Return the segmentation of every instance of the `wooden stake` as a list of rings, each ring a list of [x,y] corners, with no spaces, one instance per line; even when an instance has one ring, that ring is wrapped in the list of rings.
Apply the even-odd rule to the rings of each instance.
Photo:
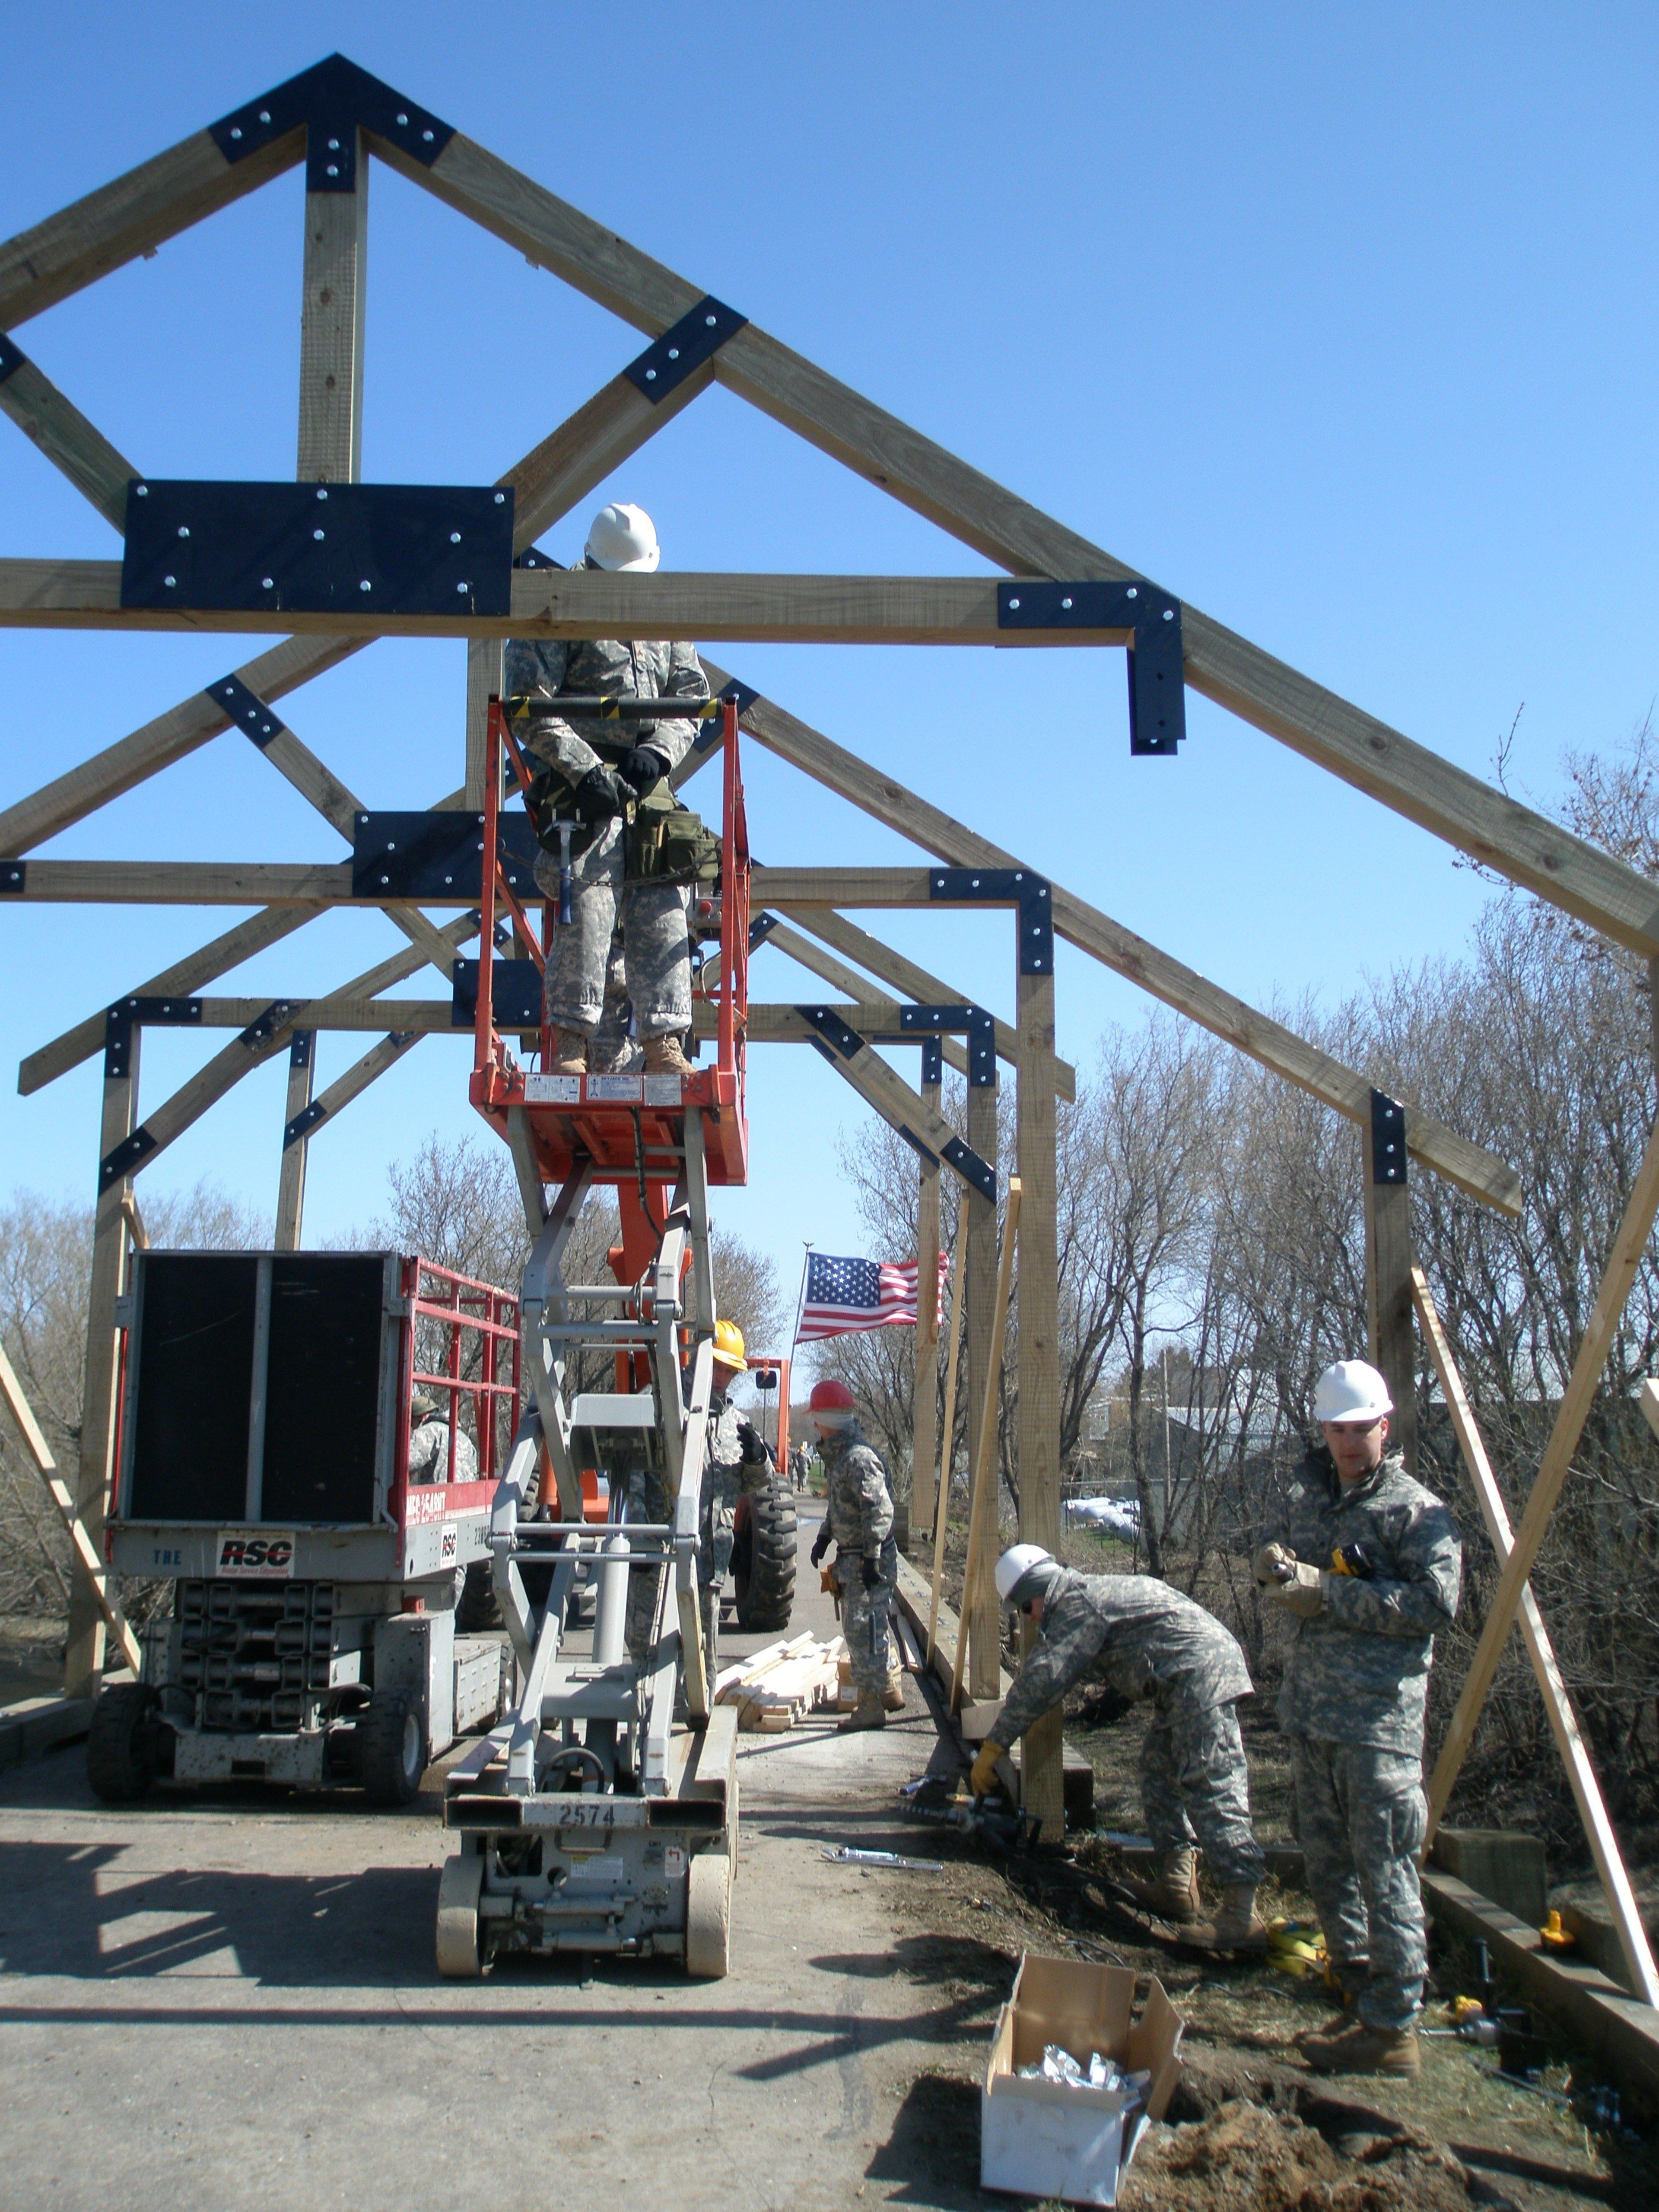
[[[1018,1158],[1024,1198],[1019,1218],[1019,1539],[1057,1553],[1060,1540],[1056,1128],[1054,1081],[1054,981],[1051,973],[1017,975],[1021,1055],[1017,1094]],[[1063,1834],[1063,1723],[1058,1706],[1027,1731],[1020,1759],[1022,1802],[1051,1838]],[[1022,1648],[1029,1650],[1036,1632],[1022,1623]]]
[[[919,1162],[918,1223],[918,1298],[914,1352],[912,1489],[910,1522],[913,1541],[920,1532],[931,1532],[935,1521],[935,1432],[938,1411],[939,1276],[940,1197],[939,1170],[937,1160]],[[941,1082],[926,1079],[920,1086],[920,1096],[935,1115],[941,1115]]]
[[[289,1143],[285,1131],[312,1103],[317,1031],[306,1028],[293,1032],[284,1114],[284,1139],[281,1157],[274,1244],[277,1251],[292,1252],[301,1249],[308,1138],[303,1134]]]
[[[976,1193],[968,1192],[969,1237],[966,1300],[967,1381],[970,1454],[977,1441],[973,1426],[988,1392],[1000,1393],[1001,1361],[993,1346],[998,1258],[996,1208]],[[992,1582],[996,1554],[997,1516],[994,1511],[975,1536],[970,1523],[966,1571],[975,1577],[971,1589],[965,1583],[962,1620],[969,1658],[969,1681],[974,1698],[994,1698],[999,1693],[1001,1669],[1001,1617]],[[985,1158],[997,1158],[1000,1145],[998,1087],[992,1085],[969,1085],[967,1108],[968,1143]]]
[[[963,1304],[964,1268],[968,1246],[968,1213],[965,1203],[960,1207],[952,1290],[952,1306],[946,1367],[940,1455],[940,1470],[935,1515],[931,1594],[925,1661],[931,1667],[933,1659],[952,1485],[957,1386]]]
[[[1656,1123],[1643,1158],[1541,1462],[1430,1783],[1427,1840],[1434,1836],[1468,1751],[1527,1583],[1549,1525],[1659,1209],[1659,1123]]]
[[[1547,1711],[1637,1993],[1650,2006],[1659,2006],[1659,1975],[1612,1825],[1537,1603],[1528,1583],[1521,1594],[1521,1627]],[[1415,1306],[1488,1534],[1500,1563],[1508,1560],[1514,1545],[1509,1516],[1425,1274],[1413,1265],[1410,1279]]]
[[[997,1426],[999,1387],[1020,1216],[1021,1185],[1018,1176],[1010,1178],[1003,1240],[992,1320],[987,1384],[981,1416],[971,1486],[963,1615],[988,1607],[1000,1622],[1001,1611],[994,1585],[998,1479]],[[1000,1689],[1000,1650],[991,1647],[991,1688],[974,1688],[974,1697],[996,1698]],[[963,1646],[959,1637],[951,1689],[951,1711],[959,1705],[963,1682]],[[988,1540],[992,1558],[988,1570],[981,1562]],[[981,1652],[975,1637],[975,1668]]]

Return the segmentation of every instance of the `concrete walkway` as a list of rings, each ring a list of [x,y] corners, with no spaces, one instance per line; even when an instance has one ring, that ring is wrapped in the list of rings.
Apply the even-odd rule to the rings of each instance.
[[[729,1979],[695,1984],[660,1966],[603,1966],[586,1985],[569,1966],[506,1963],[482,1984],[441,1984],[432,1965],[437,1870],[446,1855],[435,1771],[408,1814],[370,1814],[349,1794],[327,1803],[251,1790],[155,1797],[133,1811],[104,1809],[89,1794],[79,1747],[0,1776],[0,2063],[5,2084],[0,2207],[174,2211],[177,2205],[446,2209],[502,2204],[768,2208],[980,2202],[936,2185],[894,2130],[908,2085],[953,2031],[951,2000],[895,1971],[892,1908],[897,1885],[928,1877],[863,1872],[824,1863],[822,1844],[848,1841],[927,1855],[927,1835],[894,1819],[896,1787],[926,1767],[936,1735],[912,1680],[913,1709],[883,1734],[838,1738],[830,1725],[741,1739],[742,1840]],[[795,1632],[833,1627],[806,1555],[817,1522],[804,1522]]]

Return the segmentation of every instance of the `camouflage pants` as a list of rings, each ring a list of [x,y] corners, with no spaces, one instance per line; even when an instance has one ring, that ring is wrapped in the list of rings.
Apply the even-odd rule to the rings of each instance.
[[[1235,1703],[1203,1704],[1177,1693],[1159,1698],[1142,1745],[1139,1764],[1143,1806],[1150,1838],[1159,1851],[1200,1845],[1212,1875],[1223,1885],[1259,1885],[1266,1868],[1254,1833],[1249,1805],[1248,1769]]]
[[[735,1534],[736,1475],[711,1469],[705,1474],[699,1537],[699,1598],[707,1667],[712,1676],[716,1663],[720,1593],[729,1569]],[[648,1658],[664,1567],[653,1565],[630,1569],[625,1632],[627,1650],[635,1666],[642,1668]],[[631,1517],[666,1522],[672,1519],[672,1507],[659,1481],[636,1478],[630,1487],[629,1510]],[[678,1626],[677,1610],[666,1625]]]
[[[1427,1828],[1419,1758],[1367,1746],[1348,1746],[1312,1738],[1291,1738],[1291,1747],[1299,1838],[1304,1855],[1308,1888],[1314,1898],[1328,1954],[1345,1988],[1355,1991],[1359,2014],[1369,2026],[1394,2029],[1411,2024],[1419,2012],[1426,1967],[1425,1923],[1416,1860]]]
[[[838,1552],[836,1566],[842,1593],[843,1632],[847,1644],[852,1682],[860,1699],[884,1698],[889,1685],[892,1647],[890,1642],[889,1615],[896,1582],[896,1549],[890,1537],[881,1549],[881,1578],[873,1589],[864,1587],[860,1554]]]
[[[616,817],[572,866],[572,924],[555,928],[544,986],[544,1015],[551,1025],[592,1033],[599,1029],[605,1007],[613,932],[620,911],[626,984],[641,1037],[685,1031],[690,1025],[690,966],[686,886],[651,883],[624,884],[626,823]],[[545,896],[557,899],[557,855],[538,849],[535,879]]]

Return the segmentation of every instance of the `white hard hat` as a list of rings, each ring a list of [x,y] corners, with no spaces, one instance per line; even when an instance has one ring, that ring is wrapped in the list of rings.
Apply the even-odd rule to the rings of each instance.
[[[1378,1370],[1364,1360],[1340,1360],[1327,1369],[1316,1383],[1314,1402],[1315,1418],[1321,1423],[1372,1422],[1394,1410],[1388,1384]]]
[[[661,552],[653,524],[643,509],[633,504],[613,502],[602,508],[592,520],[585,550],[588,558],[600,568],[609,571],[653,573],[659,568]]]
[[[995,1584],[1004,1607],[1019,1607],[1042,1593],[1060,1571],[1053,1555],[1042,1547],[1026,1543],[1013,1546],[1000,1558],[995,1571]]]

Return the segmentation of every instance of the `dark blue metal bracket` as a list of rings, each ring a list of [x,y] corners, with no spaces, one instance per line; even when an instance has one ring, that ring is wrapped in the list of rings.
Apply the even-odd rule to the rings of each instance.
[[[769,912],[763,912],[751,918],[748,937],[748,951],[751,956],[779,925],[780,917]]]
[[[951,868],[929,871],[930,899],[942,904],[999,903],[1019,908],[1018,969],[1022,975],[1053,975],[1054,959],[1051,887],[1048,880],[1029,870],[1001,868]]]
[[[287,727],[276,714],[234,674],[206,687],[207,695],[230,716],[231,721],[262,750]]]
[[[969,1084],[974,1087],[992,1086],[997,1080],[994,1018],[986,1011],[970,1003],[944,1006],[903,1005],[898,1017],[902,1035],[963,1033],[968,1039]]]
[[[920,1083],[922,1088],[941,1086],[943,1079],[943,1056],[941,1042],[936,1038],[928,1038],[922,1045]]]
[[[833,1063],[836,1059],[852,1060],[865,1043],[865,1039],[826,1006],[799,1006],[796,1010],[816,1034],[811,1041],[820,1053]]]
[[[495,961],[492,971],[492,1016],[496,1030],[505,1032],[540,1029],[543,1010],[542,973],[533,960],[522,957]],[[479,972],[479,960],[471,957],[457,958],[453,971],[452,1028],[469,1029],[476,1023]]]
[[[483,814],[456,809],[419,812],[361,811],[354,817],[353,897],[377,900],[478,899],[482,888]],[[509,887],[522,900],[539,896],[532,877],[536,847],[533,826],[526,815],[515,811],[501,815],[498,824],[498,860]]]
[[[199,1027],[203,1010],[201,999],[187,997],[168,998],[136,995],[115,1003],[106,1009],[105,1038],[105,1079],[124,1079],[131,1071],[131,1041],[135,1027],[161,1025]]]
[[[996,1176],[989,1164],[961,1139],[956,1138],[944,1148],[943,1159],[984,1199],[995,1205],[997,1197]]]
[[[505,616],[510,612],[514,494],[493,487],[133,479],[128,488],[120,604],[128,609],[342,614],[349,609],[406,617]]]
[[[283,1146],[284,1151],[307,1136],[319,1122],[327,1117],[328,1109],[319,1101],[313,1101],[285,1126]]]
[[[708,295],[624,369],[623,373],[649,402],[659,404],[748,322],[748,318]]]
[[[688,757],[696,758],[717,748],[724,739],[723,719],[710,719],[699,724]],[[732,700],[736,702],[739,719],[761,696],[756,690],[733,678],[715,696],[722,701]]]
[[[157,1146],[157,1141],[146,1127],[142,1125],[100,1161],[99,1183],[100,1194],[131,1174]]]
[[[1181,602],[1146,580],[1055,581],[1042,579],[1018,579],[998,584],[998,628],[1007,630],[1099,629],[1131,629],[1134,639],[1128,657],[1129,717],[1132,756],[1171,757],[1185,735],[1184,674]]]
[[[270,1004],[256,1019],[240,1032],[236,1040],[251,1052],[256,1051],[267,1043],[280,1029],[285,1026],[295,1011],[294,1002],[278,1001]]]
[[[21,860],[0,860],[0,895],[21,896],[26,891],[27,863]]]
[[[300,1070],[310,1066],[313,1060],[316,1031],[301,1029],[295,1030],[290,1048],[290,1069]]]
[[[1405,1107],[1378,1088],[1370,1089],[1370,1177],[1374,1186],[1407,1185],[1408,1176]]]
[[[3,383],[26,364],[27,357],[3,332],[0,332],[0,383]]]
[[[424,167],[431,167],[454,135],[454,130],[337,52],[210,126],[210,132],[226,161],[233,166],[303,128],[307,131],[307,184],[308,191],[352,191],[356,187],[356,131],[361,129],[380,139],[386,147]]]

